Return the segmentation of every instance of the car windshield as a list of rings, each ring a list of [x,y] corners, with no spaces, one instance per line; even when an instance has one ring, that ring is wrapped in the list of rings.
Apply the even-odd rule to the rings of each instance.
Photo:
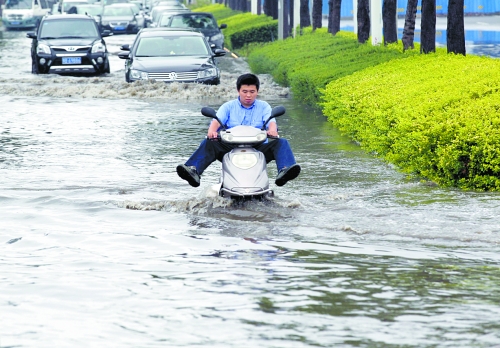
[[[104,6],[103,16],[131,16],[134,14],[132,8],[127,6],[128,7],[116,6]]]
[[[203,29],[217,29],[217,24],[215,20],[211,17],[206,15],[192,14],[191,15],[173,16],[171,22],[170,27],[188,28]]]
[[[31,9],[32,7],[32,1],[30,0],[7,0],[5,4],[6,5],[6,9]]]
[[[62,20],[44,21],[40,29],[40,33],[39,37],[42,39],[55,38],[71,38],[94,37],[98,37],[97,29],[94,20],[67,20]]]
[[[135,55],[137,57],[164,57],[178,55],[207,55],[209,54],[207,46],[201,36],[170,36],[168,37],[147,37],[141,38],[138,44]]]

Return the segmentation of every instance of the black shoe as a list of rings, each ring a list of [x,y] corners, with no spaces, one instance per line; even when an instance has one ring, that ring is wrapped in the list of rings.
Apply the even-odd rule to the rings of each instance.
[[[282,186],[286,184],[289,180],[293,180],[294,179],[300,174],[301,168],[298,164],[291,165],[293,166],[283,168],[278,174],[276,178],[275,183],[277,186]]]
[[[196,170],[197,169],[193,166],[189,167],[185,165],[182,164],[177,166],[176,170],[178,175],[183,179],[187,181],[191,186],[196,187],[200,186],[200,177]]]

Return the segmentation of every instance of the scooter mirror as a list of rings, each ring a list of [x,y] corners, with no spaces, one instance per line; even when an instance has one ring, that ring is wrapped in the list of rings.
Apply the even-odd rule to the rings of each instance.
[[[217,120],[224,130],[226,130],[227,129],[223,123],[219,120],[214,109],[209,107],[203,107],[201,110],[202,115],[212,118],[216,120]]]
[[[272,109],[272,111],[270,117],[266,120],[261,129],[264,130],[266,129],[266,126],[269,122],[273,118],[281,116],[285,114],[286,110],[284,106],[277,106]]]

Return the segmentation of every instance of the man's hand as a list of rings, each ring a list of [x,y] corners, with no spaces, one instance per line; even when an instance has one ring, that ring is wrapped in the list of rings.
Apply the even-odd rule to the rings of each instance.
[[[267,131],[268,136],[274,137],[278,137],[278,135],[277,126],[275,122],[270,122]]]
[[[207,136],[210,139],[214,139],[218,138],[218,133],[217,131],[220,126],[220,124],[217,120],[213,119],[208,129]]]

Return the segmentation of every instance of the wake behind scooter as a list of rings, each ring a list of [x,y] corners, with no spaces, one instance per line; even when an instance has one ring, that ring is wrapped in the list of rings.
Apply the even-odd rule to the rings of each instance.
[[[271,119],[283,115],[286,111],[283,105],[273,108],[270,116],[265,122],[261,129],[250,126],[246,126],[242,125],[227,129],[217,117],[214,109],[207,107],[202,108],[201,113],[205,116],[215,119],[222,125],[218,140],[224,143],[236,146],[228,153],[223,156],[221,174],[219,181],[219,195],[223,197],[244,199],[261,198],[271,197],[274,193],[269,187],[269,179],[267,173],[267,165],[265,157],[263,153],[253,147],[265,142],[268,138],[266,126]]]

